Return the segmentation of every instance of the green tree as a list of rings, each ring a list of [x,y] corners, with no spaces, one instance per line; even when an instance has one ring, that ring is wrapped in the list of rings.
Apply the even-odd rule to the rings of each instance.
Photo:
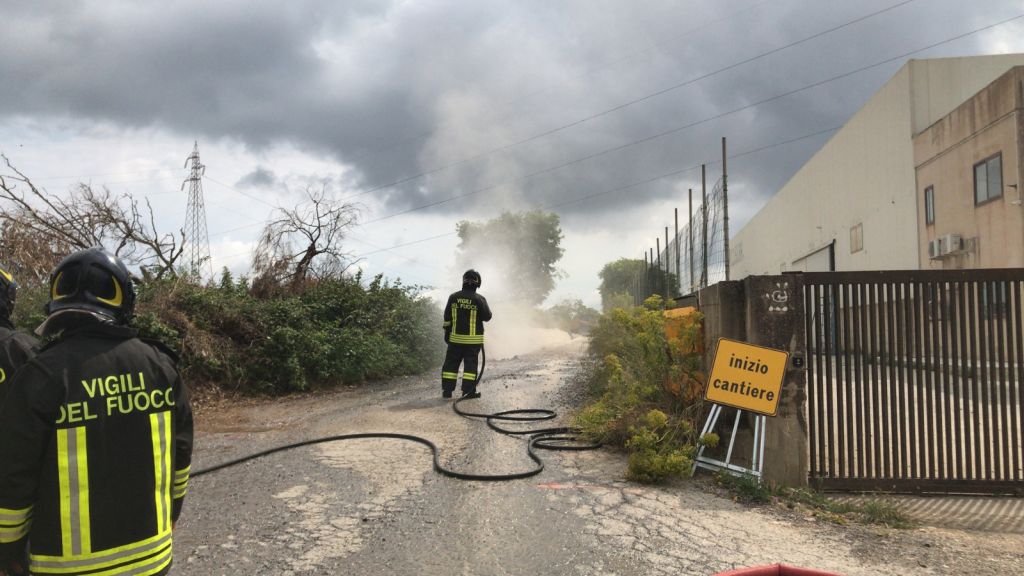
[[[631,294],[634,288],[635,277],[643,272],[645,264],[644,260],[621,258],[605,265],[599,273],[600,283],[599,290],[602,301],[602,309],[607,311],[614,307],[613,302],[621,302],[623,298],[616,298],[617,295],[626,294]],[[632,296],[629,300],[632,306]]]
[[[600,283],[599,290],[602,300],[602,310],[607,311],[617,307],[632,306],[634,302],[634,291],[638,289],[643,293],[639,294],[640,302],[652,295],[658,295],[664,298],[666,294],[671,298],[678,294],[678,280],[675,274],[666,272],[652,264],[647,264],[644,260],[621,258],[605,265],[599,273]]]
[[[457,226],[457,232],[460,239],[458,260],[459,268],[481,267],[484,262],[489,264],[488,274],[498,274],[498,282],[527,303],[535,305],[540,304],[553,289],[559,273],[555,265],[565,252],[560,243],[563,237],[558,215],[537,210],[526,212],[506,212],[499,217],[485,222],[460,221]]]
[[[600,318],[601,314],[596,310],[588,307],[579,299],[571,300],[567,299],[549,308],[545,314],[551,326],[567,331],[571,336],[575,334],[587,334]]]

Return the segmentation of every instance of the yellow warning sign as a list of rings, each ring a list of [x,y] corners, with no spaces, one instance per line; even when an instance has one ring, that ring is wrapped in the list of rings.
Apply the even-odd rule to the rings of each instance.
[[[720,337],[718,344],[705,395],[705,400],[765,415],[776,416],[780,393],[789,354],[786,352],[749,344]]]

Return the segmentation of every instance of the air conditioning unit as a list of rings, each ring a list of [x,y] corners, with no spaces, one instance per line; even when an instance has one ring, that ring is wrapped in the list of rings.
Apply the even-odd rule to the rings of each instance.
[[[940,244],[938,239],[934,239],[928,241],[928,254],[930,259],[937,259],[941,257],[940,252]]]
[[[958,253],[963,251],[965,247],[962,236],[958,234],[947,234],[942,236],[938,240],[939,247],[938,245],[939,256],[944,256]]]

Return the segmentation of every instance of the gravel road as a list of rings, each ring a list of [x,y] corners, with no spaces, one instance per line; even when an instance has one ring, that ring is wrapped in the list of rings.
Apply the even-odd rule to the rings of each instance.
[[[431,471],[429,450],[420,445],[394,440],[359,440],[300,448],[194,479],[175,536],[175,575],[305,575],[309,574],[466,575],[705,575],[738,567],[779,562],[851,575],[1024,574],[1024,534],[930,527],[904,531],[824,523],[794,511],[770,507],[751,508],[720,496],[705,482],[681,482],[665,487],[649,487],[623,482],[624,457],[611,451],[543,453],[547,468],[538,477],[510,482],[468,482],[445,478]],[[321,436],[358,432],[402,432],[427,437],[440,446],[446,467],[489,474],[530,468],[523,439],[496,434],[480,422],[458,417],[441,397],[437,379],[430,375],[276,400],[248,400],[199,413],[194,470],[278,444]],[[466,406],[486,412],[525,407],[550,407],[568,415],[578,395],[571,378],[582,354],[582,342],[491,363],[481,387],[484,397]]]

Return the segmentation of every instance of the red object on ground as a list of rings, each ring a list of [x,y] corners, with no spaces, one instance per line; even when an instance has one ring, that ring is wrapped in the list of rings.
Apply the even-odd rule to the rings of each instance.
[[[842,576],[834,573],[789,566],[777,563],[772,565],[756,567],[743,568],[717,573],[713,576]]]

